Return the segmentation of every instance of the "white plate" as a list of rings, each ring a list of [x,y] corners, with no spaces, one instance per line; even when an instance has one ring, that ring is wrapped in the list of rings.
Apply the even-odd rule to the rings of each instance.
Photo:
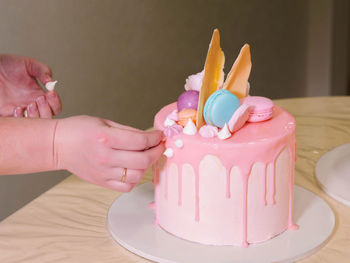
[[[315,170],[316,177],[322,189],[330,196],[336,200],[350,207],[350,143],[339,146],[323,155],[319,160],[316,165]]]
[[[109,230],[113,238],[121,245],[132,252],[142,257],[158,262],[172,263],[177,262],[225,263],[229,262],[238,263],[252,263],[291,262],[301,259],[319,250],[326,242],[332,232],[335,221],[334,214],[325,201],[313,193],[297,186],[295,187],[294,214],[295,222],[301,227],[296,231],[287,231],[272,239],[261,244],[251,245],[247,248],[243,248],[231,246],[215,246],[203,245],[178,238],[170,234],[154,224],[154,211],[148,206],[153,199],[153,186],[150,182],[136,188],[131,192],[120,196],[111,206],[108,213],[107,222]]]

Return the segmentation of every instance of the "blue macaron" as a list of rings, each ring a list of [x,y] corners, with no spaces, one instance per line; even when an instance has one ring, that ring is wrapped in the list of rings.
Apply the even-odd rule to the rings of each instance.
[[[228,123],[234,113],[240,105],[240,100],[233,94],[229,91],[225,89],[220,89],[212,94],[207,100],[205,104],[203,113],[205,121],[209,124],[220,128],[224,127],[225,123]]]

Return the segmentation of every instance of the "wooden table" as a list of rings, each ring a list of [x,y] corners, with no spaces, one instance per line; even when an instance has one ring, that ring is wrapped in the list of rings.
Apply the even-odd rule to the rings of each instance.
[[[118,245],[109,235],[106,228],[106,217],[109,206],[121,194],[110,190],[101,188],[85,182],[74,176],[70,176],[66,179],[0,223],[0,262],[120,262],[150,262],[135,255]],[[350,209],[327,196],[317,185],[314,174],[314,167],[318,159],[325,153],[336,146],[350,142],[350,97],[323,97],[319,98],[308,98],[277,100],[276,103],[289,111],[295,116],[297,121],[298,161],[296,165],[296,172],[295,183],[321,196],[332,208],[336,216],[336,225],[333,233],[327,245],[317,253],[299,262],[308,263],[335,263],[350,262]],[[150,180],[151,174],[149,170],[142,182]]]

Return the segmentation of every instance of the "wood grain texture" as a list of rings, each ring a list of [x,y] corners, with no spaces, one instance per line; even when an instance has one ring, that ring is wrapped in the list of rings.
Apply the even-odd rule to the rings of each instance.
[[[71,176],[30,203],[0,223],[0,262],[4,263],[13,262],[133,262],[150,262],[129,252],[120,246],[110,237],[106,228],[106,217],[109,206],[118,197],[119,193],[87,183],[74,176]],[[279,100],[275,102],[289,111],[295,116],[297,121],[298,159],[296,166],[295,183],[321,196],[332,208],[336,216],[336,225],[333,233],[328,243],[319,251],[313,255],[298,262],[305,263],[342,263],[349,262],[350,254],[350,209],[327,196],[317,185],[314,174],[314,167],[318,159],[325,153],[335,147],[350,141],[350,97],[322,97]],[[142,182],[151,180],[150,169]]]

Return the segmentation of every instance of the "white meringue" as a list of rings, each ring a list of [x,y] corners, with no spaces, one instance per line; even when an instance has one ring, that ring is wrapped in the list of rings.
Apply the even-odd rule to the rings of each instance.
[[[228,128],[228,126],[226,122],[224,126],[218,133],[218,138],[222,140],[224,140],[232,136],[231,135],[231,134]]]
[[[163,123],[165,127],[167,127],[175,125],[175,121],[171,119],[170,119],[167,117],[164,122],[165,123]]]
[[[175,125],[170,126],[166,126],[163,131],[164,135],[167,137],[172,137],[177,135],[181,133],[183,129],[184,128],[180,125],[175,124]]]
[[[50,81],[52,82],[48,82],[45,84],[45,88],[49,91],[53,91],[55,87],[55,86],[58,81]]]
[[[179,139],[177,139],[174,143],[177,148],[182,148],[184,145],[183,140]]]
[[[169,158],[173,157],[174,153],[173,149],[172,148],[168,148],[164,151],[163,155],[164,155]]]
[[[218,128],[215,126],[213,126],[208,124],[203,126],[202,126],[199,131],[199,133],[202,137],[207,138],[212,138],[216,136],[217,136],[218,132]]]
[[[195,135],[197,133],[197,129],[195,125],[192,120],[193,119],[188,119],[188,121],[186,125],[183,130],[183,133],[187,135]]]
[[[200,91],[201,89],[203,79],[204,75],[204,70],[196,74],[191,75],[186,79],[185,88],[186,91],[193,90]]]

